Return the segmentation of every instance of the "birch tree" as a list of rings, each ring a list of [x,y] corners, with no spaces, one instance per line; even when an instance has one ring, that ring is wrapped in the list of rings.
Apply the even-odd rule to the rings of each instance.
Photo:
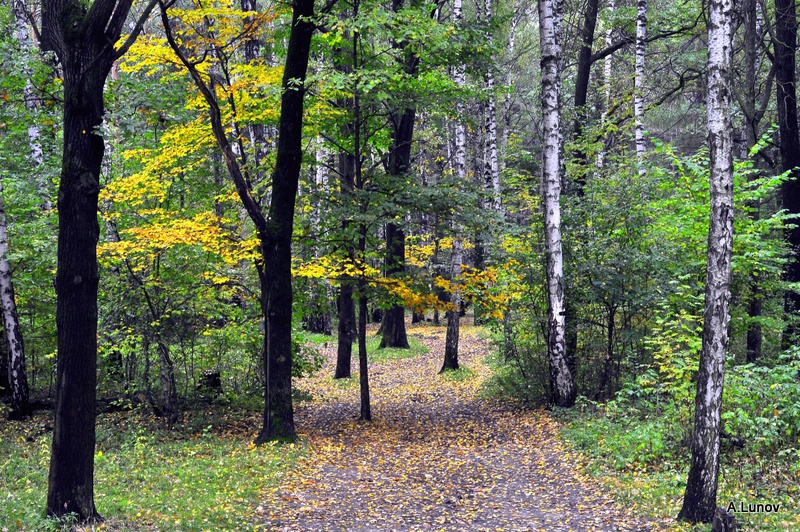
[[[560,122],[562,37],[563,0],[538,0],[541,49],[543,138],[542,159],[542,191],[544,218],[547,290],[548,294],[548,334],[547,339],[553,399],[558,406],[569,407],[574,403],[576,395],[575,384],[566,360],[564,288],[560,206],[563,139]]]
[[[9,244],[2,183],[0,183],[0,305],[2,309],[5,332],[9,348],[8,374],[11,396],[11,410],[10,417],[16,419],[23,417],[29,413],[29,394],[23,338],[21,332],[16,304],[11,264],[8,259]],[[16,39],[26,51],[32,48],[29,36],[28,27],[22,2],[18,0],[13,3]],[[41,170],[43,158],[39,129],[35,122],[31,119],[28,130],[30,158],[34,172]],[[32,84],[29,77],[23,91],[25,107],[31,113],[36,110]],[[37,184],[41,181],[36,173]]]
[[[459,369],[458,356],[460,325],[460,305],[461,301],[460,292],[455,280],[460,276],[463,257],[462,228],[458,219],[454,217],[453,226],[453,244],[451,258],[451,276],[452,290],[450,302],[452,307],[447,313],[447,327],[444,360],[441,372],[450,369]],[[454,169],[457,183],[466,183],[466,127],[463,121],[465,106],[463,101],[459,99],[456,105],[456,117],[454,141]],[[461,88],[465,85],[465,65],[461,61],[454,67],[453,78],[454,83]],[[463,24],[462,0],[454,0],[453,7],[453,21],[456,28],[460,28]]]
[[[647,0],[638,0],[637,5],[635,57],[634,94],[633,94],[635,142],[639,175],[645,174],[643,163],[646,152],[646,145],[643,118],[644,112],[644,90],[646,38],[647,34]]]
[[[730,286],[733,234],[733,144],[730,108],[731,96],[732,0],[710,0],[708,23],[708,83],[707,106],[708,138],[710,153],[710,186],[711,204],[708,240],[706,284],[703,320],[703,336],[695,405],[694,430],[691,441],[692,458],[683,503],[678,519],[694,522],[711,522],[716,508],[719,467],[720,422],[725,363],[729,340],[728,329],[730,318]]]

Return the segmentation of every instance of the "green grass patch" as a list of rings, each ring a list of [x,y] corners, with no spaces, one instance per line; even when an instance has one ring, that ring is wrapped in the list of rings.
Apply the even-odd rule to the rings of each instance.
[[[108,521],[109,528],[123,530],[193,531],[254,530],[261,525],[255,510],[266,486],[274,485],[281,473],[291,467],[303,448],[297,445],[274,445],[257,448],[251,443],[255,434],[239,425],[210,424],[198,432],[186,429],[169,432],[158,428],[158,422],[135,413],[101,415],[98,419],[98,443],[95,458],[95,498],[98,510]],[[33,421],[9,424],[0,427],[0,492],[5,493],[0,529],[33,531],[59,530],[52,522],[43,518],[52,432],[43,432],[44,417],[38,417]]]
[[[454,370],[448,370],[441,374],[441,377],[446,380],[455,381],[463,381],[470,380],[476,377],[477,374],[474,371],[467,367],[462,365],[458,369]]]
[[[311,333],[306,331],[302,331],[302,338],[303,342],[313,344],[321,348],[325,348],[336,345],[337,339],[337,335],[327,335],[319,333]]]
[[[347,378],[334,379],[331,375],[330,380],[333,385],[339,388],[347,389],[351,389],[359,387],[359,382],[358,378],[352,376]]]
[[[408,338],[410,349],[388,348],[379,348],[381,340],[381,336],[371,335],[367,337],[367,349],[368,359],[373,362],[387,362],[387,361],[411,358],[428,353],[428,348],[423,345],[419,339],[409,334]],[[354,343],[354,354],[357,354],[357,345]]]

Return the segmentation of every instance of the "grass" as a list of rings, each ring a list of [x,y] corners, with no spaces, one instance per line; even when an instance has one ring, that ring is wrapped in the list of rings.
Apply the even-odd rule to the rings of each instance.
[[[478,376],[474,371],[467,367],[462,365],[458,369],[454,370],[448,370],[441,374],[441,377],[447,380],[452,381],[465,381],[470,380]]]
[[[670,439],[673,427],[627,417],[609,418],[603,412],[590,411],[566,414],[567,425],[562,433],[568,443],[582,452],[588,458],[587,471],[607,488],[620,504],[632,508],[636,513],[670,521],[670,531],[708,531],[708,525],[691,525],[674,521],[681,507],[689,465],[689,450]],[[773,532],[788,530],[800,530],[800,512],[796,503],[800,497],[800,466],[795,455],[789,456],[750,454],[745,450],[723,450],[719,480],[718,505],[726,509],[731,502],[737,506],[760,503],[780,504],[781,511],[774,513],[735,513],[741,531]]]
[[[367,349],[368,359],[373,362],[384,362],[415,357],[427,353],[428,349],[415,337],[409,334],[408,338],[410,349],[390,348],[379,348],[381,337],[376,335],[369,335],[367,338]],[[354,352],[357,352],[355,344],[354,345]]]
[[[184,428],[169,432],[160,428],[158,420],[137,412],[106,414],[98,417],[98,441],[95,457],[95,498],[98,510],[107,520],[101,527],[111,530],[152,531],[234,531],[258,529],[260,521],[257,508],[264,491],[275,484],[281,473],[289,469],[304,449],[297,445],[269,445],[257,448],[251,443],[257,423],[255,416],[249,423],[235,417],[225,424],[228,411],[218,411],[216,416],[211,413],[188,413]],[[54,522],[43,518],[50,447],[49,416],[39,415],[25,422],[0,422],[0,493],[5,493],[0,521],[0,530],[18,531],[47,531],[60,529]],[[196,430],[197,424],[205,424],[209,418],[214,418],[202,430]]]
[[[381,337],[373,333],[368,330],[367,337],[367,347],[368,359],[373,362],[383,362],[402,359],[411,358],[424,354],[428,352],[428,348],[424,346],[418,338],[411,334],[408,335],[410,349],[386,348],[379,348]],[[304,332],[303,337],[306,342],[322,348],[335,347],[337,342],[337,335],[330,336],[321,334],[309,333]],[[353,342],[353,356],[357,358],[357,342]]]

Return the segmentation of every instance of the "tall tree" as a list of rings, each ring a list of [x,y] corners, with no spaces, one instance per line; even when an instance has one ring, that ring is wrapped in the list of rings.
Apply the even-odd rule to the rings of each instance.
[[[161,3],[161,16],[169,44],[189,72],[209,107],[212,131],[242,204],[255,226],[260,245],[262,260],[259,270],[262,294],[262,309],[266,326],[264,338],[265,404],[262,429],[254,442],[259,445],[271,440],[289,441],[296,438],[291,390],[292,346],[292,301],[291,246],[295,208],[303,150],[302,143],[303,105],[306,88],[304,84],[308,67],[311,41],[314,30],[314,0],[294,0],[291,27],[283,76],[276,165],[273,173],[269,211],[265,217],[260,204],[254,198],[250,180],[243,172],[234,149],[228,139],[222,120],[222,114],[216,94],[211,91],[197,67],[198,63],[188,58],[173,34],[167,10],[170,4]]]
[[[780,142],[781,170],[789,173],[790,177],[783,186],[782,195],[783,208],[791,214],[800,214],[800,131],[798,125],[796,85],[796,71],[797,26],[796,5],[795,0],[775,0],[774,62],[775,60],[776,97]],[[786,281],[795,283],[800,281],[800,225],[796,223],[794,228],[788,230],[788,240],[793,257],[789,263],[786,275]],[[800,310],[800,293],[790,289],[786,296],[785,305],[787,313],[795,313]],[[798,330],[792,319],[785,333],[784,344],[788,345],[793,342],[793,337]]]
[[[542,191],[544,216],[547,292],[548,296],[548,332],[547,339],[553,397],[554,402],[559,406],[568,407],[574,403],[576,396],[574,378],[569,369],[566,358],[563,263],[560,202],[563,147],[563,137],[561,129],[561,76],[563,0],[538,0],[541,51],[543,134],[542,165]]]
[[[114,62],[130,47],[155,4],[155,0],[149,3],[130,36],[120,49],[115,49],[133,0],[96,0],[90,3],[74,0],[44,0],[42,7],[42,48],[56,52],[63,69],[63,156],[58,198],[58,214],[59,220],[56,281],[57,302],[56,317],[58,350],[54,426],[48,485],[47,514],[59,517],[73,512],[82,522],[98,517],[93,494],[93,464],[95,441],[95,415],[97,344],[97,306],[98,272],[96,249],[99,234],[98,211],[99,175],[104,152],[104,142],[98,131],[104,114],[103,91],[106,78]]]
[[[388,173],[393,179],[404,178],[410,170],[412,145],[416,115],[416,109],[412,102],[405,101],[390,112],[390,120],[392,128],[392,144],[389,155],[388,166]],[[385,228],[386,251],[385,268],[387,276],[402,274],[405,270],[405,232],[399,224],[389,222]],[[409,348],[405,325],[405,308],[397,303],[385,312],[381,327],[383,335],[379,347]],[[393,47],[399,51],[399,58],[404,74],[410,77],[416,76],[419,64],[419,57],[409,48],[406,39],[393,42]],[[392,0],[392,11],[398,13],[407,6],[403,0]]]
[[[441,372],[450,369],[458,369],[459,365],[458,359],[460,324],[460,292],[457,286],[457,279],[461,274],[463,256],[462,229],[459,220],[453,219],[453,246],[451,256],[451,276],[452,290],[450,303],[452,307],[447,313],[447,325],[443,366]],[[463,121],[465,107],[464,102],[459,99],[456,105],[456,118],[454,140],[454,166],[456,181],[460,184],[466,182],[466,126]],[[460,61],[454,66],[453,79],[456,85],[462,88],[465,84],[465,65]],[[453,7],[453,22],[457,29],[462,27],[463,21],[462,0],[454,0]]]
[[[708,6],[708,85],[707,106],[708,140],[710,152],[710,186],[711,204],[708,240],[705,300],[703,319],[703,335],[695,405],[694,430],[691,441],[692,458],[683,503],[678,519],[694,522],[711,522],[716,508],[719,467],[720,422],[725,364],[729,340],[728,329],[730,318],[730,285],[733,239],[733,144],[730,108],[731,98],[732,0],[710,0]]]

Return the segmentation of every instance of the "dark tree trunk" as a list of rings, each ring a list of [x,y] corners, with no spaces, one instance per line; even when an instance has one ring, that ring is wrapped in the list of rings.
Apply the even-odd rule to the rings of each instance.
[[[190,73],[209,106],[212,130],[243,206],[254,224],[260,241],[263,263],[269,270],[269,275],[264,275],[263,266],[259,268],[265,329],[264,341],[265,403],[262,429],[254,442],[259,445],[271,440],[290,441],[296,439],[291,392],[292,349],[291,328],[292,308],[291,241],[298,184],[302,160],[302,139],[304,84],[308,66],[311,41],[315,26],[312,20],[314,4],[313,0],[294,0],[293,5],[293,16],[282,83],[281,112],[279,120],[276,164],[272,179],[272,192],[268,217],[264,217],[260,204],[254,199],[247,179],[227,138],[217,98],[196,68],[196,64],[188,60],[173,37],[166,8],[162,8],[162,19],[170,46]]]
[[[443,364],[440,373],[443,373],[448,370],[455,370],[459,368],[458,357],[459,335],[459,321],[460,319],[458,310],[450,310],[446,312],[447,324],[445,350]]]
[[[362,280],[360,283],[358,327],[358,340],[360,396],[360,419],[364,421],[371,421],[371,411],[368,372],[368,363],[366,341],[366,328],[368,308],[367,301],[364,291],[366,288],[366,283]]]
[[[104,115],[103,86],[114,60],[126,50],[126,46],[115,52],[113,44],[118,40],[132,0],[96,0],[90,4],[69,0],[46,0],[42,7],[42,48],[55,51],[63,67],[64,106],[63,111],[63,156],[58,198],[59,227],[58,232],[56,287],[57,299],[56,317],[58,350],[53,438],[48,481],[47,514],[58,517],[74,513],[80,522],[99,518],[94,502],[93,485],[93,462],[95,447],[98,270],[96,248],[99,235],[98,210],[99,177],[104,151],[104,141],[97,131]],[[140,32],[140,27],[132,32],[133,38]],[[145,17],[152,8],[152,4],[145,10]]]
[[[267,323],[266,398],[263,427],[256,441],[257,445],[272,440],[296,440],[291,392],[292,344],[291,338],[292,306],[291,249],[295,205],[302,160],[303,101],[306,90],[302,85],[306,79],[312,37],[315,27],[313,20],[314,0],[294,0],[292,21],[283,80],[284,91],[281,100],[276,167],[274,171],[267,238],[263,251],[265,264],[271,269],[267,278],[268,296],[265,312]]]
[[[389,155],[388,168],[389,176],[402,179],[409,173],[411,161],[411,151],[416,113],[415,107],[394,110],[390,116],[393,127],[392,138],[392,147]],[[386,227],[386,276],[405,273],[405,236],[402,228],[390,222]],[[383,317],[381,347],[409,348],[406,334],[404,318],[404,307],[396,305],[386,311]],[[419,59],[406,48],[406,42],[396,42],[393,47],[404,51],[403,68],[407,75],[416,76]],[[394,12],[400,11],[404,6],[404,0],[393,0],[392,7]]]
[[[598,13],[599,0],[588,0],[585,9],[583,26],[581,32],[581,46],[578,53],[577,61],[574,98],[575,118],[573,125],[573,139],[579,139],[583,132],[583,128],[587,118],[586,107],[592,62],[592,52]],[[586,169],[580,169],[573,185],[569,183],[566,193],[573,193],[578,196],[583,196],[586,182]],[[581,167],[587,163],[585,151],[579,150],[574,156]],[[568,327],[574,327],[574,320],[567,320]],[[568,330],[567,334],[568,338],[571,334]],[[566,350],[569,352],[569,345]]]
[[[166,419],[168,427],[172,427],[181,420],[181,414],[178,402],[177,388],[175,378],[174,366],[169,353],[169,347],[159,338],[157,342],[159,358],[160,374],[160,378],[162,387],[163,407],[163,412]]]
[[[758,108],[756,85],[758,56],[757,52],[758,32],[757,0],[745,0],[742,4],[744,25],[744,33],[745,65],[744,94],[740,101],[745,120],[745,130],[746,144],[748,151],[754,146],[759,138],[759,123],[763,115]],[[761,325],[759,320],[762,314],[762,296],[759,277],[751,273],[749,281],[750,289],[750,300],[747,305],[747,311],[749,319],[746,342],[746,362],[755,363],[761,356],[762,336]],[[758,220],[760,216],[760,201],[756,199],[747,206],[751,208],[750,216],[754,220]],[[754,174],[753,179],[758,179]]]
[[[399,304],[387,309],[384,314],[381,328],[383,336],[379,348],[389,347],[398,348],[409,348],[405,325],[405,308]],[[404,262],[405,252],[405,243],[403,230],[393,224],[386,224],[386,243],[387,247],[386,258],[386,274],[388,278],[393,275],[402,274],[405,270]]]
[[[790,173],[790,178],[784,183],[782,191],[782,204],[789,214],[800,214],[800,169],[800,135],[797,112],[795,60],[797,41],[796,1],[792,0],[775,0],[776,16],[774,50],[776,73],[776,99],[780,139],[781,171]],[[800,225],[786,231],[791,251],[794,255],[787,266],[786,282],[800,282]],[[800,310],[800,294],[794,291],[788,291],[786,295],[785,307],[790,316],[789,325],[785,331],[783,344],[787,346],[792,344],[798,328],[790,315]]]
[[[355,308],[353,294],[353,287],[352,282],[346,281],[341,284],[338,299],[338,314],[339,318],[338,329],[337,362],[334,379],[349,378],[351,375],[352,343],[353,343],[355,327]]]
[[[367,357],[367,297],[364,292],[366,289],[366,282],[359,280],[358,313],[358,380],[361,391],[361,413],[359,418],[363,421],[372,421],[372,410],[369,400],[369,367]]]
[[[337,301],[338,315],[337,363],[334,378],[349,378],[351,374],[352,344],[357,335],[357,327],[353,294],[354,280],[345,280],[341,282],[340,291]],[[355,184],[356,162],[356,155],[343,150],[338,157],[338,171],[343,204],[352,205],[353,195]],[[343,47],[339,52],[340,62],[335,65],[336,69],[346,74],[352,73],[352,64],[355,60],[356,47],[354,36],[352,53]],[[353,259],[355,251],[352,239],[346,235],[352,223],[348,216],[340,222],[345,234],[344,252],[349,260]],[[358,125],[349,123],[342,128],[344,136],[353,136]],[[342,108],[353,111],[354,103],[352,99],[344,99],[338,104]]]

